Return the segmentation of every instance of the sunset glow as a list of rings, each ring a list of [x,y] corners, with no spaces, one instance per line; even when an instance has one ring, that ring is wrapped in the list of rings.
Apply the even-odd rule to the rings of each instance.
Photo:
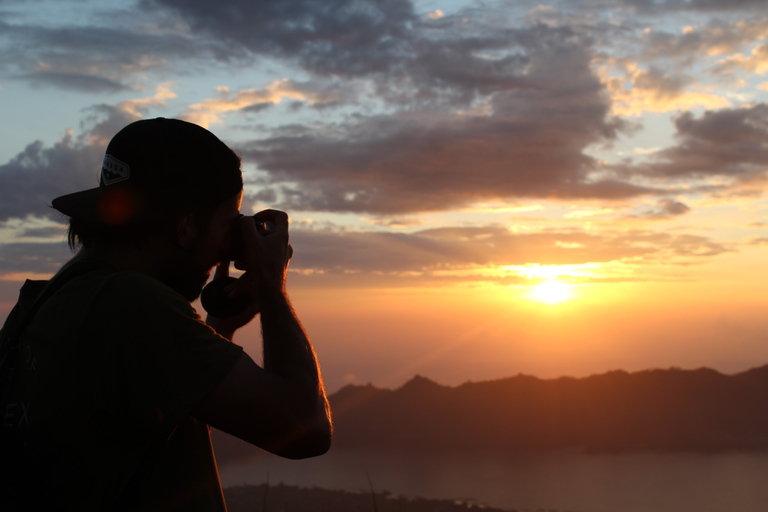
[[[768,261],[768,4],[758,2],[676,1],[527,2],[452,0],[342,1],[330,11],[323,2],[223,0],[219,2],[68,2],[2,2],[0,44],[5,48],[0,87],[4,133],[0,149],[0,320],[11,310],[24,279],[50,277],[69,257],[63,220],[48,206],[54,196],[95,186],[107,142],[122,127],[140,118],[176,117],[204,124],[242,157],[245,184],[242,213],[274,208],[290,213],[293,256],[287,281],[291,300],[316,345],[329,391],[351,382],[396,386],[418,374],[449,384],[526,373],[543,377],[675,366],[737,372],[768,362],[768,280],[763,279]],[[235,336],[255,358],[261,353],[258,324]]]

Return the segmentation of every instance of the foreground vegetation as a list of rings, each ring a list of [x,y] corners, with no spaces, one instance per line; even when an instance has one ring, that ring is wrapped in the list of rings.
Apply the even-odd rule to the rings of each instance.
[[[257,486],[235,486],[224,490],[229,512],[465,512],[469,510],[483,510],[483,512],[517,512],[513,510],[503,510],[472,503],[449,500],[431,500],[420,498],[396,497],[387,492],[354,493],[346,491],[296,487],[281,484],[277,485],[262,484]]]

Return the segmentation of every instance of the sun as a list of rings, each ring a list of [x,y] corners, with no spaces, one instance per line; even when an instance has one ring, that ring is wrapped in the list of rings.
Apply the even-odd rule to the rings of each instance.
[[[544,302],[552,304],[561,302],[572,297],[571,287],[567,284],[556,280],[547,280],[537,285],[533,290],[531,294],[531,297]]]

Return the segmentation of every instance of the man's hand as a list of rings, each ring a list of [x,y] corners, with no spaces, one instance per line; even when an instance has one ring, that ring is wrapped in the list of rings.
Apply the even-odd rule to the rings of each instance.
[[[319,455],[326,452],[330,446],[332,431],[331,414],[314,350],[304,329],[290,304],[285,288],[285,278],[292,251],[289,243],[287,214],[274,210],[267,210],[256,214],[256,219],[270,222],[274,227],[270,233],[260,234],[252,217],[244,217],[238,220],[243,236],[243,253],[236,262],[236,268],[246,271],[232,286],[231,293],[247,293],[250,299],[251,315],[260,310],[263,345],[263,369],[244,352],[233,369],[209,395],[198,403],[192,413],[199,420],[284,457],[301,458]],[[212,326],[221,334],[226,335],[218,328],[230,328],[247,319],[242,325],[252,318],[244,314],[230,319],[212,319]],[[219,269],[217,275],[226,275],[227,269]]]
[[[248,299],[248,306],[243,312],[228,318],[218,318],[208,314],[206,322],[220,334],[231,340],[235,331],[250,322],[260,310],[259,302],[266,300],[275,294],[284,294],[287,269],[293,251],[289,244],[288,217],[286,213],[275,210],[265,210],[252,217],[244,216],[237,220],[243,243],[243,253],[235,263],[235,267],[246,272],[225,289],[228,298],[233,299],[244,296]],[[229,262],[218,265],[213,279],[229,277]],[[269,232],[263,233],[258,230],[254,219],[269,222],[274,228]]]
[[[248,296],[248,305],[243,311],[235,315],[224,318],[217,317],[209,313],[206,318],[206,323],[216,330],[216,332],[232,341],[235,330],[247,324],[260,312],[259,304]],[[241,282],[242,276],[238,280],[224,288],[225,295],[228,300],[235,300],[241,295],[246,294],[249,287],[246,282]],[[229,268],[230,262],[224,262],[217,265],[214,275],[214,280],[227,278],[229,275]]]
[[[254,291],[264,288],[274,291],[284,291],[287,270],[292,254],[292,249],[289,243],[289,224],[288,215],[284,212],[276,210],[265,210],[258,213],[253,217],[243,217],[238,220],[243,242],[243,254],[239,260],[235,262],[235,267],[251,275],[252,279],[247,283],[255,287]],[[272,230],[266,233],[260,233],[254,220],[269,222],[272,226]]]

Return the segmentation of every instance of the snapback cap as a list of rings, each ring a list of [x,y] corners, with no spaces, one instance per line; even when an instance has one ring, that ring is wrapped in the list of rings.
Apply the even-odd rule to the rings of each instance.
[[[211,132],[195,124],[175,119],[158,118],[137,121],[128,125],[115,135],[108,145],[101,169],[99,187],[58,197],[52,201],[53,208],[70,217],[102,225],[120,226],[145,222],[173,212],[192,211],[200,208],[213,207],[242,190],[243,184],[239,157]]]

